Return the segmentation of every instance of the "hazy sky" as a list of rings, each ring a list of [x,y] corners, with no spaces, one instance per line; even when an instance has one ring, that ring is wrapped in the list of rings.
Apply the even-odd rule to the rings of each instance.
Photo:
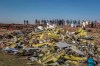
[[[29,22],[31,22],[32,24],[33,20],[38,19],[58,19],[56,18],[61,19],[74,19],[78,20],[79,19],[84,20],[82,19],[87,20],[100,20],[100,0],[0,0],[0,24],[1,22],[4,23],[23,23],[24,19],[29,20]]]

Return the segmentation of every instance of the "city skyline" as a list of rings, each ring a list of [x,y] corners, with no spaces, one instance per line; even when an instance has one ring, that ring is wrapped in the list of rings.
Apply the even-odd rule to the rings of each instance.
[[[100,0],[0,0],[0,23],[23,23],[25,19],[26,20],[29,20],[30,23],[34,23],[32,22],[36,19],[41,19],[39,20],[44,19],[48,20],[53,19],[63,19],[67,20],[65,19],[80,20],[92,20],[96,21],[94,20],[100,21],[100,3],[99,5]]]

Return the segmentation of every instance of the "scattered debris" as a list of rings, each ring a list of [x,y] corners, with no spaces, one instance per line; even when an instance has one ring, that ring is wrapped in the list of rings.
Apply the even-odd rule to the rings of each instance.
[[[20,56],[30,56],[26,59],[31,60],[31,63],[27,63],[29,64],[33,64],[33,62],[35,62],[42,65],[66,65],[75,64],[76,66],[80,64],[81,61],[85,61],[89,52],[90,54],[94,55],[96,52],[100,52],[100,48],[95,48],[94,41],[95,38],[92,36],[88,36],[87,33],[89,33],[85,30],[81,28],[75,32],[71,32],[67,31],[62,28],[54,26],[52,26],[48,24],[48,26],[44,28],[45,27],[40,26],[35,29],[35,30],[30,32],[20,31],[16,31],[10,34],[6,35],[2,38],[1,43],[2,43],[6,46],[3,48],[2,47],[2,52],[7,53],[8,53]],[[54,29],[51,29],[52,28]],[[11,36],[13,37],[10,37]]]

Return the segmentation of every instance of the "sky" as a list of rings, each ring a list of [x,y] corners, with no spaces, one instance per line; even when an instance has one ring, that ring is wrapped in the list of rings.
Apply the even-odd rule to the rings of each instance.
[[[100,21],[100,0],[0,0],[0,23],[24,23],[24,20],[29,20],[29,23],[33,23],[35,19],[49,19],[47,20],[54,19],[63,19],[67,20],[65,19],[80,20],[96,20]]]

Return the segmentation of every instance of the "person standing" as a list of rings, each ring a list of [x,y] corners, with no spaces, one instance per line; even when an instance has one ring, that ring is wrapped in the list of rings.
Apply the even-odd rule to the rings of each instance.
[[[82,28],[85,29],[86,27],[86,22],[84,20],[82,23]]]

